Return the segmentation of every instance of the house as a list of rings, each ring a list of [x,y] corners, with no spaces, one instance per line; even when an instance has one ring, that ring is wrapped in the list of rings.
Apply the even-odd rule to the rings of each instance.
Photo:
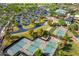
[[[66,24],[70,24],[74,22],[75,18],[74,20],[74,16],[70,16],[64,19]]]
[[[74,18],[75,16],[75,22],[78,23],[79,23],[79,15],[75,15]]]
[[[66,13],[67,12],[63,9],[60,8],[55,11],[57,15],[62,16],[64,16]]]

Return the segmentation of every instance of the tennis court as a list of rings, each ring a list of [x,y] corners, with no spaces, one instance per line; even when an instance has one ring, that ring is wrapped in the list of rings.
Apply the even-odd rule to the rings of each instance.
[[[53,33],[55,35],[59,37],[64,37],[67,31],[68,30],[62,27],[60,27],[56,29]]]
[[[19,41],[15,43],[7,49],[7,54],[10,55],[14,55],[20,51],[24,46],[24,45],[28,45],[29,41],[30,40],[24,38]]]
[[[43,50],[43,52],[44,54],[53,55],[57,47],[57,43],[54,41],[50,41],[52,40],[48,41],[46,45]]]
[[[27,56],[28,55],[33,55],[33,54],[37,48],[39,48],[41,43],[41,39],[38,38],[26,49],[28,52]],[[27,53],[27,52],[26,51],[26,53]]]

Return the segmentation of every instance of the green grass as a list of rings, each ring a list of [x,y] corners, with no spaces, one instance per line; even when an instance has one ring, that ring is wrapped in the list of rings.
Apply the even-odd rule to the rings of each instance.
[[[79,56],[79,45],[78,45],[73,42],[72,41],[72,46],[70,51],[65,53],[68,55],[69,56]]]
[[[22,36],[31,40],[33,40],[33,36],[32,36],[30,34]]]
[[[29,39],[32,40],[33,40],[33,36],[31,36],[28,32],[27,30],[26,32],[24,32],[16,34],[12,34],[12,36],[24,37]]]
[[[36,24],[31,24],[27,26],[22,26],[26,29],[29,28],[33,28],[35,25]]]

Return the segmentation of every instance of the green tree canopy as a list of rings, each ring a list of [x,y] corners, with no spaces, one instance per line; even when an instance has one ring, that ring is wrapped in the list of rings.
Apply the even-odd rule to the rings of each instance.
[[[36,56],[41,56],[42,54],[41,48],[40,50],[39,48],[37,49],[36,50],[33,55]]]
[[[78,25],[75,23],[72,24],[68,26],[69,30],[73,31],[78,30]]]

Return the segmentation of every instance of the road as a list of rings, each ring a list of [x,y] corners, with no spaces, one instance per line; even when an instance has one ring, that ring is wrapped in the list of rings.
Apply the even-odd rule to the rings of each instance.
[[[15,32],[11,32],[11,34],[14,34],[24,32],[30,30],[28,29],[22,29],[20,30],[19,30]],[[44,23],[48,21],[45,21],[45,22],[41,24],[40,26],[32,28],[33,29],[35,29],[39,27],[44,25]]]

